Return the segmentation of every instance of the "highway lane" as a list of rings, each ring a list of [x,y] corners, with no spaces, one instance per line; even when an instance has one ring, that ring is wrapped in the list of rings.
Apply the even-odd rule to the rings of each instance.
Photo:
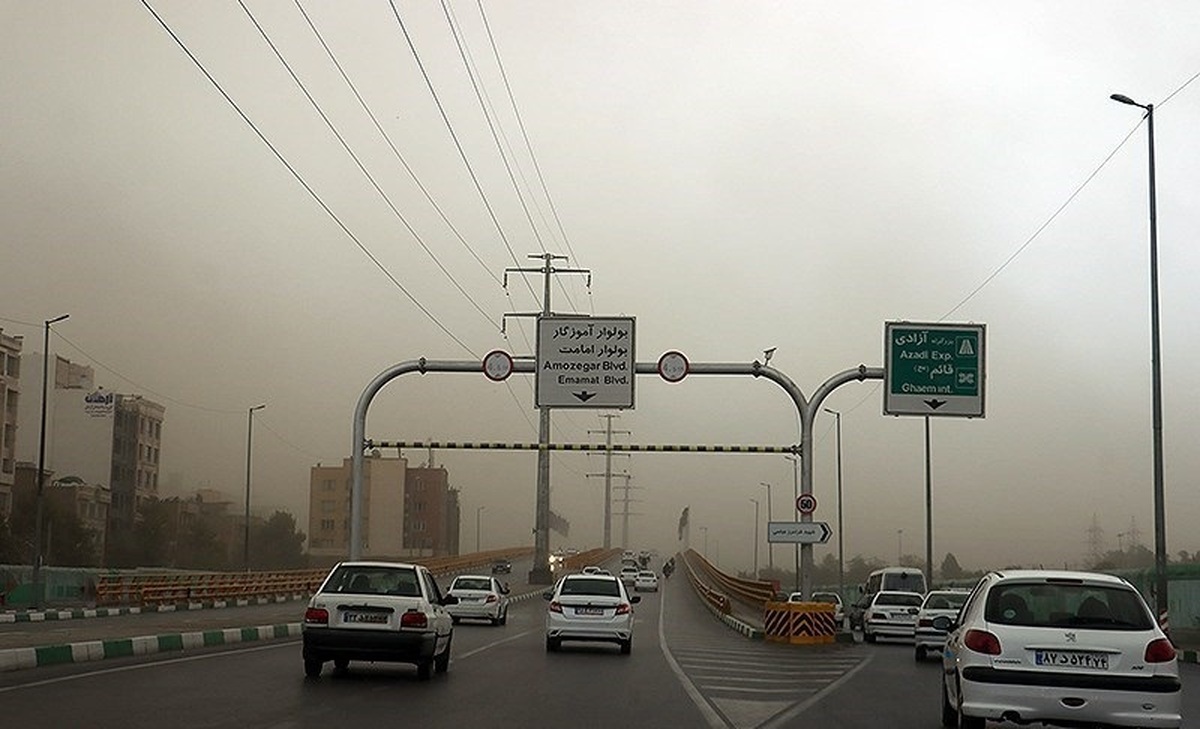
[[[35,669],[0,675],[0,712],[7,725],[29,727],[91,726],[136,729],[172,723],[184,727],[330,727],[417,723],[427,727],[496,726],[669,726],[741,729],[933,729],[939,726],[937,662],[913,663],[911,643],[897,642],[805,648],[750,641],[714,620],[682,580],[665,580],[663,594],[648,593],[637,607],[633,655],[621,656],[615,647],[567,644],[563,653],[546,654],[542,632],[545,603],[539,599],[514,604],[507,627],[463,623],[456,627],[451,671],[424,684],[409,665],[353,663],[347,675],[334,675],[329,664],[319,680],[304,680],[297,641]],[[1200,666],[1184,665],[1185,716],[1200,716]]]

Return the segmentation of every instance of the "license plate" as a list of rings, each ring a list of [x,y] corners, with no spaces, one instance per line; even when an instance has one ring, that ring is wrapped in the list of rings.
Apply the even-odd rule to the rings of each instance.
[[[585,615],[600,616],[604,614],[604,609],[597,607],[577,607],[574,612],[578,615]]]
[[[344,617],[344,622],[351,623],[359,623],[384,624],[388,622],[388,615],[384,613],[347,613]]]
[[[1080,652],[1037,650],[1035,654],[1035,664],[1041,666],[1069,668],[1095,670],[1109,670],[1109,654]]]

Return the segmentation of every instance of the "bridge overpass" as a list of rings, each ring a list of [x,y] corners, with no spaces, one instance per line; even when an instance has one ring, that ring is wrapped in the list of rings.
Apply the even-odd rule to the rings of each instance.
[[[933,662],[913,663],[911,643],[843,643],[821,646],[792,646],[751,639],[718,620],[679,570],[657,593],[645,593],[636,608],[635,649],[626,657],[611,646],[567,645],[562,653],[545,653],[542,629],[545,609],[538,586],[512,583],[514,602],[506,626],[457,625],[450,672],[420,683],[412,667],[398,664],[352,664],[349,673],[304,680],[298,637],[211,644],[197,649],[118,657],[98,662],[57,664],[0,673],[0,713],[8,727],[160,727],[165,723],[188,727],[321,727],[395,725],[434,727],[667,726],[742,729],[812,727],[833,729],[939,727],[938,665]],[[0,624],[0,654],[19,648],[164,635],[298,625],[304,602],[296,600],[243,607]],[[1200,716],[1200,666],[1182,665],[1187,716]],[[514,561],[514,577],[526,574],[530,565]]]

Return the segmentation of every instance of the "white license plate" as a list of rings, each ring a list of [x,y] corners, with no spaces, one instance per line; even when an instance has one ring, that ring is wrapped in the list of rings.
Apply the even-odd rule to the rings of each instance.
[[[596,607],[577,607],[574,612],[578,615],[584,615],[599,616],[604,615],[604,609]]]
[[[388,623],[388,615],[384,613],[347,613],[344,617],[344,621],[348,623],[360,623],[383,624]]]
[[[1055,651],[1037,650],[1035,654],[1035,664],[1041,666],[1095,670],[1109,670],[1109,655],[1101,653],[1078,652],[1070,651]]]

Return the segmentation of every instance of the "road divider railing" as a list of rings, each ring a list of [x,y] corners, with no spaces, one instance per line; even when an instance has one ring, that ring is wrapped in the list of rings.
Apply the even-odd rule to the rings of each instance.
[[[95,601],[98,606],[179,604],[195,602],[247,600],[257,598],[312,594],[329,572],[323,568],[316,569],[246,572],[181,572],[127,573],[98,576],[95,587]],[[406,560],[425,565],[436,575],[454,574],[491,565],[495,560],[526,556],[532,553],[532,547],[516,547],[456,556],[421,558]]]
[[[682,555],[684,570],[692,587],[705,603],[716,612],[722,615],[730,615],[732,611],[732,605],[728,596],[708,585],[693,566],[692,560],[697,558],[702,559],[694,550],[689,550]]]
[[[767,601],[764,606],[764,636],[766,640],[773,642],[807,645],[830,644],[836,641],[837,627],[835,616],[836,607],[830,603],[807,602],[781,602]]]
[[[738,577],[723,572],[701,555],[690,548],[687,553],[688,560],[704,578],[707,583],[733,598],[758,608],[763,608],[767,602],[775,599],[779,590],[778,582],[758,580]]]

